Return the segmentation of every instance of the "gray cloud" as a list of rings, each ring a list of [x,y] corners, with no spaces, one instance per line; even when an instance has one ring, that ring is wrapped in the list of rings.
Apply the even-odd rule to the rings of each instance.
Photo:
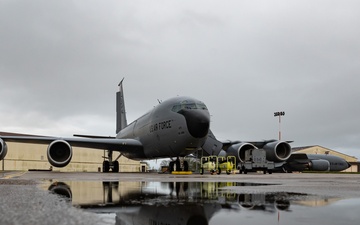
[[[208,106],[212,115],[212,130],[220,139],[251,140],[277,138],[278,122],[273,116],[274,111],[284,110],[286,114],[282,121],[283,139],[294,140],[294,146],[318,144],[359,157],[360,140],[360,107],[357,101],[359,97],[360,69],[360,15],[358,11],[360,4],[356,1],[339,2],[335,1],[228,1],[224,2],[212,1],[63,1],[53,2],[39,1],[1,1],[0,6],[0,130],[27,133],[31,132],[68,136],[78,132],[110,135],[114,133],[115,97],[118,82],[125,76],[125,95],[129,121],[136,118],[157,104],[157,99],[163,100],[178,95],[187,95],[202,99]]]

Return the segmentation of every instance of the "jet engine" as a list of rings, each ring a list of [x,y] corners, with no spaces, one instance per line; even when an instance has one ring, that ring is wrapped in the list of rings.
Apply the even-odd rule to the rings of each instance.
[[[239,143],[231,146],[226,151],[228,156],[235,156],[237,160],[237,162],[243,162],[245,159],[245,153],[247,150],[256,149],[258,148],[249,143]]]
[[[286,160],[290,157],[291,153],[291,147],[287,142],[279,141],[276,141],[268,143],[262,148],[266,150],[266,156],[267,160],[275,162],[282,162]]]
[[[322,159],[318,159],[316,160],[311,160],[309,163],[309,168],[310,170],[319,171],[329,171],[330,169],[330,165],[329,161]]]
[[[72,156],[72,149],[71,145],[67,142],[63,140],[56,140],[52,142],[51,142],[47,149],[47,154],[48,160],[51,165],[55,167],[64,167],[70,163]]]
[[[7,153],[7,146],[5,141],[0,138],[0,160],[3,160],[5,157]]]

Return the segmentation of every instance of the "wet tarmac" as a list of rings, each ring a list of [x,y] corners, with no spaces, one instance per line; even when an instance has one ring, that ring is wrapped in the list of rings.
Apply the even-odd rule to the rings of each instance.
[[[360,174],[274,174],[270,175],[256,174],[208,175],[182,175],[131,173],[71,173],[49,172],[9,172],[0,174],[0,209],[1,215],[0,224],[114,224],[123,225],[144,224],[151,225],[194,224],[198,225],[207,224],[307,224],[360,224]]]

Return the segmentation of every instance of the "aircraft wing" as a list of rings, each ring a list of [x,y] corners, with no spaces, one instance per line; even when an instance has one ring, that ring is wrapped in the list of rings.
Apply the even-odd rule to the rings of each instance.
[[[291,154],[291,147],[290,145],[291,141],[285,141],[277,140],[271,139],[273,140],[253,141],[244,142],[242,141],[222,141],[223,146],[223,150],[225,151],[227,156],[233,156],[237,158],[237,162],[243,162],[246,158],[246,152],[253,149],[260,149],[264,150],[266,155],[266,159],[275,163],[281,163],[281,164],[289,158]],[[225,154],[222,151],[221,154]]]
[[[223,150],[227,151],[227,149],[231,146],[235,144],[242,143],[239,141],[235,141],[228,140],[224,141],[221,141],[221,142],[223,146]]]
[[[294,153],[294,155],[293,153],[287,161],[289,161],[287,162],[294,161],[301,163],[308,162],[309,160],[308,155],[304,153]]]
[[[244,143],[248,143],[253,145],[257,147],[258,148],[263,148],[266,144],[274,142],[277,142],[277,140],[271,139],[272,140],[255,141],[233,141],[229,140],[221,141],[221,142],[223,145],[223,149],[226,150],[227,150],[227,148],[235,144]],[[294,141],[284,141],[287,143],[291,143]]]
[[[76,138],[72,137],[68,138],[53,137],[43,136],[0,136],[0,139],[7,142],[30,143],[37,144],[50,144],[55,141],[60,141],[58,140],[64,141],[75,147],[80,147],[97,149],[118,151],[125,154],[133,153],[138,150],[142,150],[142,143],[134,139],[116,139],[111,137],[107,138]]]

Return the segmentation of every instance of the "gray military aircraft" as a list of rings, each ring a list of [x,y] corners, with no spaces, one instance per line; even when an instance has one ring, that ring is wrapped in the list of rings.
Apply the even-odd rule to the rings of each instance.
[[[257,142],[221,142],[216,139],[210,129],[210,114],[205,104],[199,100],[189,97],[176,97],[162,102],[156,106],[151,110],[128,125],[125,110],[124,94],[122,85],[124,78],[119,84],[119,90],[116,94],[116,105],[117,110],[116,117],[116,137],[85,135],[74,135],[75,137],[64,138],[54,137],[28,135],[24,136],[16,136],[12,135],[0,136],[0,160],[4,159],[7,153],[7,146],[6,142],[20,142],[29,143],[48,144],[47,153],[47,157],[50,164],[55,167],[65,167],[70,163],[73,153],[72,147],[82,147],[103,150],[107,150],[107,158],[103,163],[103,172],[119,172],[119,164],[118,160],[122,155],[128,158],[138,160],[164,158],[173,158],[169,166],[169,171],[187,171],[189,168],[187,161],[181,162],[181,158],[195,153],[200,150],[206,155],[236,156],[238,162],[243,161],[246,150],[257,148],[261,148],[266,150],[266,156],[267,160],[275,162],[278,167],[282,167],[291,156],[291,147],[287,141],[272,140]],[[113,152],[119,152],[118,157],[114,159]]]
[[[235,156],[237,160],[237,163],[244,162],[245,158],[246,151],[257,148],[266,150],[266,159],[275,163],[275,172],[280,172],[306,171],[304,170],[313,171],[343,171],[351,166],[346,160],[340,157],[334,155],[324,154],[309,154],[292,152],[290,145],[291,141],[283,142],[285,141],[270,140],[265,141],[257,142],[245,142],[231,141],[223,142],[223,150],[220,151],[219,156]]]
[[[73,153],[72,147],[81,147],[98,149],[102,150],[106,149],[108,153],[108,157],[103,163],[103,172],[119,172],[119,166],[118,158],[123,155],[128,158],[140,160],[166,157],[177,158],[170,166],[173,171],[175,164],[178,171],[181,167],[179,158],[191,154],[200,149],[206,141],[210,147],[211,138],[207,142],[210,125],[210,115],[206,105],[202,102],[196,99],[188,97],[176,97],[162,102],[145,114],[128,125],[126,119],[122,80],[119,84],[120,90],[116,93],[117,111],[117,120],[116,137],[95,136],[87,135],[74,135],[78,137],[65,138],[36,136],[0,136],[0,160],[5,158],[7,151],[7,146],[6,142],[16,142],[48,144],[47,153],[47,157],[50,164],[55,167],[64,167],[70,163]],[[113,151],[120,152],[120,156],[113,161]],[[185,161],[182,166],[184,170],[188,170],[188,165]]]
[[[307,170],[314,171],[341,171],[346,169],[351,166],[347,161],[340,157],[332,155],[326,154],[313,154],[297,153],[293,153],[290,157],[281,168],[284,172],[301,171]]]

